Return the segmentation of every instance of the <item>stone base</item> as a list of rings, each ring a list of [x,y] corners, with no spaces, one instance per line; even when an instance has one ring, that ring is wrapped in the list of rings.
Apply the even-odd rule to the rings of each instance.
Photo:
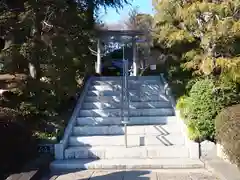
[[[224,152],[224,148],[221,144],[217,143],[216,145],[217,149],[217,156],[223,160],[227,162],[232,164],[230,160],[229,159],[228,155]]]
[[[199,159],[200,155],[200,152],[199,143],[193,141],[189,139],[187,131],[187,128],[184,122],[181,118],[180,116],[180,112],[177,110],[175,111],[178,122],[183,134],[185,138],[186,145],[189,149],[190,154],[190,158],[195,159]]]
[[[204,166],[203,162],[199,160],[195,159],[183,158],[171,158],[167,159],[163,158],[165,159],[130,159],[132,160],[126,159],[105,159],[95,160],[91,159],[81,160],[57,160],[52,162],[49,168],[53,171],[70,170],[91,169],[186,169],[203,168]]]

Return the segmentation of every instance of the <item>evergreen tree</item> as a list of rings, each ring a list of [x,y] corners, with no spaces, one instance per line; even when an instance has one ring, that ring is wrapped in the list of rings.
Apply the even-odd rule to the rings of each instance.
[[[155,28],[154,37],[158,44],[168,50],[168,52],[174,53],[184,68],[193,70],[199,74],[214,74],[229,75],[234,80],[240,82],[240,60],[239,56],[240,52],[240,0],[200,0],[202,1],[194,0],[153,0],[153,2],[156,12],[154,19],[155,21]]]
[[[64,104],[64,102],[75,96],[80,85],[77,80],[84,78],[88,73],[93,73],[95,57],[89,52],[88,46],[91,45],[91,40],[95,38],[94,33],[94,27],[100,7],[110,7],[121,8],[127,0],[77,0],[43,0],[39,1],[33,0],[2,0],[0,3],[0,51],[1,74],[12,74],[15,76],[24,76],[21,86],[17,85],[15,89],[18,94],[21,98],[18,102],[16,97],[12,100],[16,102],[12,106],[27,115],[34,114],[52,115],[59,111],[59,106]]]

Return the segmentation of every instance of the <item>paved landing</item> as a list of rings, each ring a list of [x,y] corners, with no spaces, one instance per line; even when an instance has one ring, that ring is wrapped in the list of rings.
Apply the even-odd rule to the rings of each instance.
[[[215,177],[213,174],[208,171],[204,169],[190,169],[186,170],[137,170],[115,171],[80,171],[69,173],[64,173],[53,175],[49,178],[45,178],[42,180],[219,180],[221,179]]]

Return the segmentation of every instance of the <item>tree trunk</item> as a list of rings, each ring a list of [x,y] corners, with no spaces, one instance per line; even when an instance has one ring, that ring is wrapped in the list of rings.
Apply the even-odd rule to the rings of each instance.
[[[91,29],[93,28],[94,22],[95,21],[94,18],[94,12],[95,6],[93,0],[88,0],[87,5],[87,15],[89,24],[88,28]]]

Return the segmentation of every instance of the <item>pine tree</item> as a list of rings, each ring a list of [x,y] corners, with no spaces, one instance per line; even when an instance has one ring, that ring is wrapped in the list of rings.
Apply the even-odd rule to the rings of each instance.
[[[240,81],[240,56],[239,58],[240,50],[240,0],[204,0],[200,1],[196,0],[163,0],[159,1],[155,0],[153,2],[156,12],[154,19],[155,21],[155,32],[154,36],[156,41],[163,47],[174,53],[178,58],[182,64],[182,67],[193,70],[197,73],[204,74],[215,74],[220,72],[223,74],[227,74],[231,76],[233,80]]]

